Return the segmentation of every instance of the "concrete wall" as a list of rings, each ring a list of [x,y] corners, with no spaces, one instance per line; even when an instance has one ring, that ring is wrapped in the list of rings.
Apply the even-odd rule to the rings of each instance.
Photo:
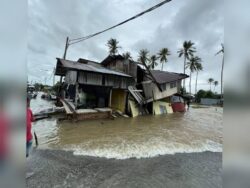
[[[201,98],[200,104],[205,105],[215,105],[220,104],[220,99],[215,99],[205,98]]]

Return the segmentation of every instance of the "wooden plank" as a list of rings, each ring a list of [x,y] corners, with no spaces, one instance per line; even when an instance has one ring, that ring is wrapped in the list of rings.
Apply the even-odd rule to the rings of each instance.
[[[143,90],[133,89],[135,90],[131,90],[131,91],[138,92],[143,92]]]
[[[94,109],[79,109],[75,111],[77,112],[75,113],[80,114],[84,114],[93,113],[97,113],[98,111]]]
[[[110,108],[96,108],[94,109],[100,112],[112,112],[112,109]]]
[[[67,103],[63,100],[61,100],[62,103],[66,112],[66,114],[73,114],[73,111],[71,111]]]
[[[144,99],[142,95],[138,92],[133,91],[137,89],[136,88],[132,86],[129,86],[128,89],[133,96],[139,104],[143,104],[144,103]]]

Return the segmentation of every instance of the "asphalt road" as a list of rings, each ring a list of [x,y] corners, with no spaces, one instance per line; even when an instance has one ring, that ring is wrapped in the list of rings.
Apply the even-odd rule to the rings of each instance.
[[[117,187],[121,188],[126,187],[156,188],[161,187],[168,188],[177,188],[182,187],[189,188],[205,188],[209,187],[213,188],[222,187],[222,179],[221,175],[222,171],[222,153],[205,152],[201,153],[187,153],[171,155],[166,155],[152,158],[119,160],[115,159],[98,158],[82,156],[74,156],[71,152],[55,150],[34,150],[32,154],[27,161],[27,171],[31,171],[35,172],[32,176],[26,179],[28,187],[43,188],[60,187],[98,187],[102,188],[111,187]]]

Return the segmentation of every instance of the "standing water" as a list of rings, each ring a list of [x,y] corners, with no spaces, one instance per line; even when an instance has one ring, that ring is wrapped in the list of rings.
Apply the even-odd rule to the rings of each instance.
[[[134,118],[118,118],[114,120],[93,120],[77,122],[64,121],[59,123],[56,119],[46,119],[33,123],[33,129],[37,134],[39,141],[39,148],[71,150],[77,155],[81,155],[121,159],[132,158],[144,158],[167,154],[199,152],[207,151],[218,152],[222,152],[222,118],[223,112],[222,108],[217,107],[199,108],[193,108],[192,107],[185,113],[178,113],[154,116],[150,115],[146,116],[141,116]],[[53,103],[44,100],[38,95],[37,99],[31,100],[31,107],[34,113],[53,106]]]

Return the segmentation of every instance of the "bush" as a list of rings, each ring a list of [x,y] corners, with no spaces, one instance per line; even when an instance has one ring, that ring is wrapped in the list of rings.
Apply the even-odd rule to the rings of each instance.
[[[200,102],[201,97],[202,98],[206,98],[217,99],[218,97],[218,95],[217,95],[211,91],[210,90],[208,91],[203,90],[199,90],[196,95],[195,98],[196,98],[196,102]]]

